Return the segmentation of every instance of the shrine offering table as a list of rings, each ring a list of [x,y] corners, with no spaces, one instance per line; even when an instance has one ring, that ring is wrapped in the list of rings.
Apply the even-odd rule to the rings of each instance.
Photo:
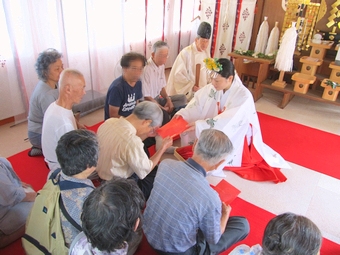
[[[323,91],[309,89],[306,94],[304,94],[294,91],[294,87],[292,84],[288,84],[285,88],[276,87],[271,85],[273,82],[273,80],[268,80],[268,79],[263,81],[260,85],[261,89],[261,94],[263,88],[271,89],[272,90],[279,91],[283,93],[283,97],[281,101],[278,106],[279,107],[283,109],[290,101],[294,96],[298,96],[325,103],[336,105],[340,106],[340,98],[339,98],[335,101],[326,100],[322,98]]]
[[[235,68],[235,69],[240,77],[244,74],[245,75],[251,75],[257,77],[257,82],[256,80],[255,88],[247,88],[251,91],[254,98],[254,101],[257,101],[261,96],[262,98],[262,89],[261,84],[263,81],[267,79],[270,65],[274,63],[275,59],[270,59],[256,58],[248,56],[237,54],[233,52],[227,54],[232,57]]]

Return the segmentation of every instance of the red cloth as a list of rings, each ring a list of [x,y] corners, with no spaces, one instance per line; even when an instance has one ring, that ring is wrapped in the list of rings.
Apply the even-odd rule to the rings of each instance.
[[[247,140],[245,137],[242,157],[242,163],[240,167],[232,167],[228,166],[224,167],[224,171],[225,170],[233,171],[241,177],[245,179],[256,181],[272,181],[275,183],[284,182],[287,178],[281,173],[279,168],[270,167],[257,151],[252,142],[250,146],[248,146]]]
[[[175,140],[175,138],[178,139],[180,134],[187,129],[187,125],[188,123],[181,117],[179,118],[175,118],[171,119],[171,121],[161,127],[157,130],[158,135],[162,137],[163,138],[170,136],[171,137]]]
[[[257,181],[272,181],[275,183],[284,182],[287,178],[281,173],[279,168],[276,168],[269,166],[257,151],[252,142],[250,146],[248,146],[246,137],[245,137],[242,159],[242,163],[240,167],[232,167],[228,166],[224,167],[224,170],[232,171],[241,177],[248,180]],[[176,152],[185,160],[193,155],[192,149],[192,145],[181,147],[176,149]]]

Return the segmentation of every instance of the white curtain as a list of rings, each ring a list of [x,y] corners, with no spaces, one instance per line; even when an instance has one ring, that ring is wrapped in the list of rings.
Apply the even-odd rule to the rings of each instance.
[[[184,0],[186,1],[182,1],[182,9],[181,7],[182,12],[180,34],[180,46],[179,51],[180,51],[185,47],[193,43],[194,39],[196,38],[197,32],[198,27],[200,23],[200,14],[199,7],[200,1],[198,0]]]
[[[1,40],[0,55],[0,120],[15,116],[17,120],[26,120],[28,109],[29,99],[38,80],[34,65],[39,53],[49,48],[55,48],[63,54],[62,60],[65,68],[69,67],[78,69],[84,74],[86,81],[86,90],[98,93],[106,94],[107,89],[114,79],[115,75],[115,68],[122,55],[131,51],[139,52],[148,58],[151,54],[151,46],[158,40],[163,40],[167,42],[170,48],[169,57],[166,63],[166,68],[171,67],[181,49],[193,42],[196,35],[197,27],[201,21],[207,21],[213,26],[219,26],[218,31],[222,31],[220,25],[226,12],[220,11],[219,22],[215,21],[216,3],[220,2],[223,9],[229,1],[235,3],[242,0],[117,0],[112,1],[102,0],[0,0],[0,36]],[[248,9],[250,15],[249,20],[253,19],[253,12],[256,0],[243,0],[242,7]],[[215,52],[219,52],[217,42],[225,40],[227,36],[218,34],[211,41],[215,46]],[[252,21],[244,25],[251,32]],[[231,25],[234,15],[229,12]],[[192,21],[197,16],[201,17]]]
[[[166,68],[171,67],[177,56],[179,51],[180,26],[181,18],[181,9],[182,1],[180,0],[165,0],[165,4],[164,27],[164,41],[166,41],[170,47],[171,49],[169,52],[169,57],[165,65]]]
[[[148,0],[147,4],[146,21],[146,55],[145,55],[148,59],[151,55],[152,51],[152,46],[156,41],[164,39],[163,38],[163,27],[164,9],[164,5],[163,1],[157,0]]]
[[[64,66],[78,69],[84,74],[86,81],[86,90],[99,92],[105,94],[114,77],[114,69],[123,54],[131,51],[135,51],[149,57],[151,53],[151,46],[155,41],[164,39],[168,42],[171,49],[171,56],[168,60],[166,67],[170,67],[178,54],[181,10],[182,1],[136,0],[117,0],[113,1],[97,0],[0,0],[0,36],[1,40],[0,55],[0,120],[14,116],[19,120],[25,120],[28,112],[29,99],[38,80],[34,65],[39,53],[49,48],[54,48],[62,53]],[[187,10],[195,1],[191,0],[185,3]]]

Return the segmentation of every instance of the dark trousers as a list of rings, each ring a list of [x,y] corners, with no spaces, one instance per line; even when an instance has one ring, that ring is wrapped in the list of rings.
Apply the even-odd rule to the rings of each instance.
[[[239,217],[235,216],[236,217],[230,217],[227,223],[225,231],[222,235],[219,241],[215,244],[208,244],[204,237],[204,236],[201,230],[198,230],[197,237],[197,243],[186,251],[185,252],[177,253],[165,252],[157,250],[155,251],[160,255],[212,255],[219,254],[231,247],[235,243],[244,239],[247,237],[250,229],[247,219],[243,217]]]
[[[136,181],[137,183],[137,184],[143,193],[146,200],[148,200],[149,197],[152,189],[153,187],[154,180],[157,172],[158,166],[156,165],[154,169],[143,179],[140,179],[135,173],[127,179],[132,179]]]

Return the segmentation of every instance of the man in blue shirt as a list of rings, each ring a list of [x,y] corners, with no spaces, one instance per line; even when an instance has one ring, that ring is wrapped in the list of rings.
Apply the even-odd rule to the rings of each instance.
[[[132,112],[137,103],[143,98],[142,91],[142,84],[140,80],[140,77],[143,71],[146,61],[145,57],[138,53],[130,52],[122,56],[120,64],[121,64],[123,72],[122,76],[113,81],[108,90],[107,94],[104,108],[105,114],[105,120],[111,117],[119,118],[121,116],[125,117],[129,116]]]
[[[231,153],[233,147],[229,139],[223,132],[213,129],[207,129],[202,131],[198,141],[194,145],[194,155],[185,162],[167,159],[163,160],[159,166],[152,191],[147,204],[144,214],[144,224],[143,229],[147,239],[151,246],[160,254],[186,254],[218,254],[224,251],[237,242],[244,239],[249,234],[249,222],[243,217],[229,217],[231,207],[221,202],[219,196],[210,186],[206,178],[206,172],[216,169],[219,165],[223,163],[227,154]]]

